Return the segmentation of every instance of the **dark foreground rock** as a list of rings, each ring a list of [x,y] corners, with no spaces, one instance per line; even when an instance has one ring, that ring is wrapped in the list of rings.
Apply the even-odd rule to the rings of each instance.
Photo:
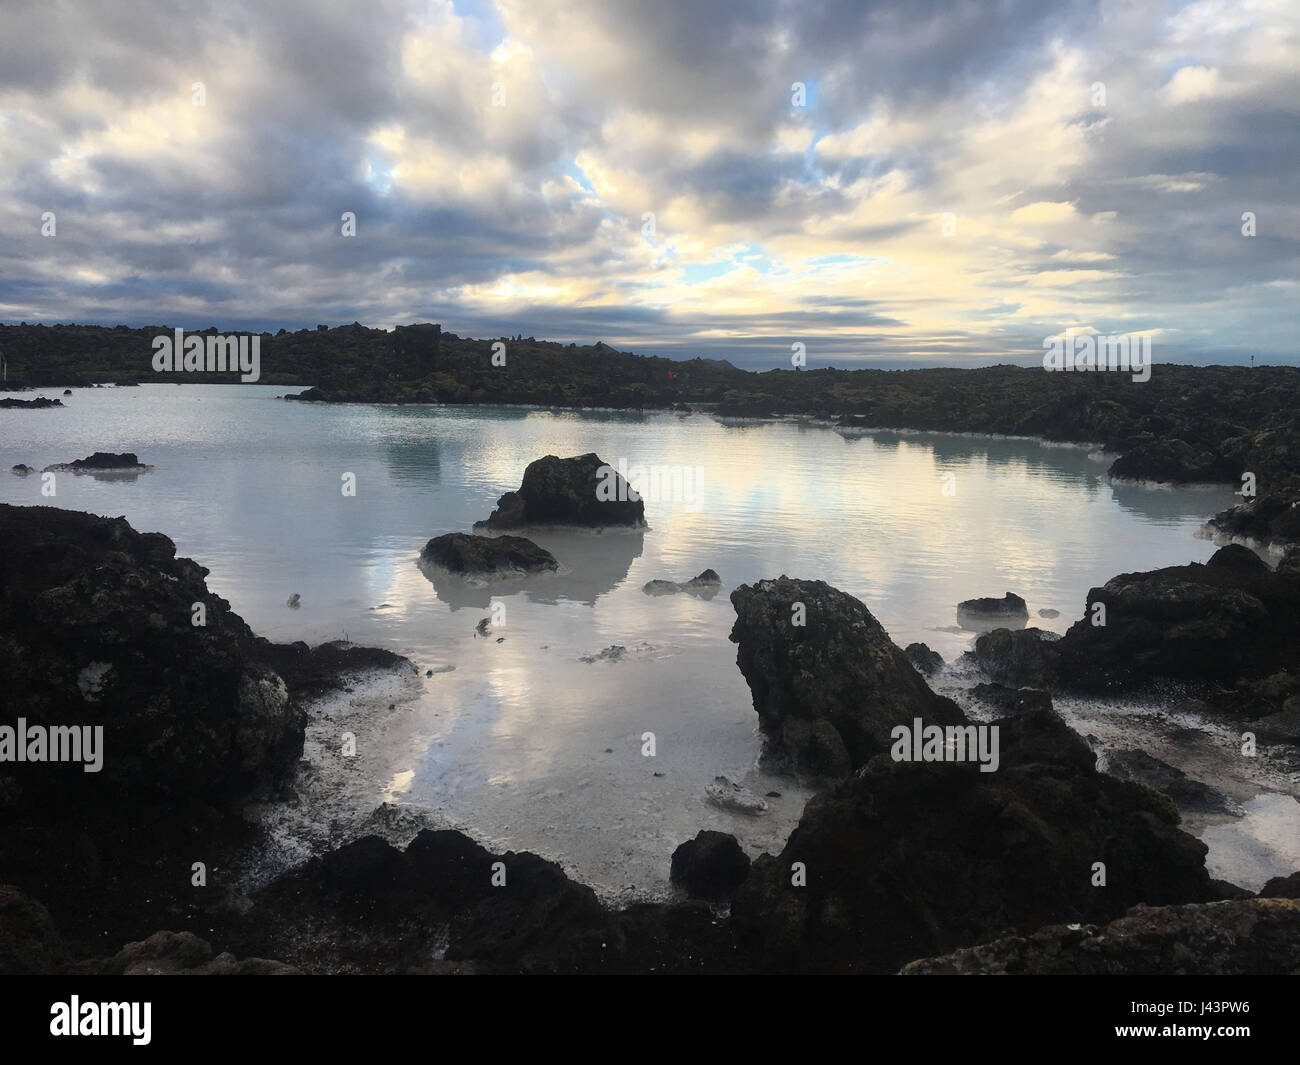
[[[970,762],[897,763],[887,755],[873,759],[860,774],[813,798],[779,856],[760,856],[733,901],[732,917],[739,948],[793,968],[893,972],[907,962],[995,938],[1010,929],[1026,932],[1053,922],[1106,922],[1138,903],[1160,904],[1207,900],[1214,896],[1204,865],[1205,844],[1180,830],[1174,804],[1148,789],[1097,772],[1089,746],[1052,712],[1040,711],[1000,721],[1000,768],[985,774]],[[1105,865],[1105,886],[1094,886],[1097,862]],[[807,886],[795,885],[800,862]]]
[[[0,506],[0,654],[6,664],[6,692],[0,725],[33,727],[80,726],[103,728],[102,769],[87,774],[81,765],[5,762],[0,774],[20,787],[26,801],[64,805],[85,798],[165,796],[231,796],[273,784],[289,774],[301,750],[304,718],[281,678],[259,658],[256,638],[225,600],[206,589],[206,568],[176,555],[173,542],[159,533],[137,533],[125,521],[52,508]]]
[[[693,896],[713,900],[727,899],[747,876],[750,868],[750,860],[733,835],[704,829],[693,839],[682,843],[672,854],[670,879]]]
[[[453,573],[467,576],[520,575],[557,571],[559,562],[550,553],[526,538],[514,536],[486,536],[457,533],[448,533],[430,540],[421,553],[421,561],[442,567]]]
[[[1285,877],[1275,877],[1270,879],[1261,889],[1257,895],[1261,898],[1283,898],[1300,900],[1300,870]]]
[[[1051,925],[1026,936],[1009,937],[905,965],[903,975],[962,974],[1099,975],[1223,975],[1258,974],[1294,975],[1300,968],[1300,902],[1289,899],[1252,899],[1159,907],[1136,907],[1126,916],[1105,925]]]
[[[736,588],[730,596],[738,616],[729,638],[738,645],[737,663],[749,686],[771,755],[788,760],[794,771],[820,775],[844,775],[890,747],[892,728],[920,718],[927,724],[963,724],[966,718],[954,702],[934,693],[863,603],[823,582],[782,577]]]
[[[0,884],[0,976],[23,974],[40,975],[57,972],[66,959],[66,950],[53,920],[46,908],[11,885]]]
[[[925,643],[917,642],[908,645],[905,649],[905,653],[908,659],[919,672],[928,675],[932,675],[942,669],[944,665],[944,661],[941,655],[930,648]]]
[[[301,971],[281,962],[260,958],[238,959],[229,952],[216,953],[208,942],[189,932],[158,931],[143,941],[128,943],[115,956],[99,961],[91,961],[72,967],[72,971],[82,974],[93,975],[294,975]]]
[[[176,933],[160,931],[139,942],[130,942],[110,957],[73,959],[47,909],[11,885],[0,884],[0,975],[156,975],[160,974],[225,975],[291,974],[298,971],[282,963],[258,958],[237,959],[230,953],[215,954],[209,943],[188,932]]]
[[[519,490],[501,495],[496,509],[486,521],[475,523],[475,529],[511,530],[533,526],[570,526],[588,528],[617,527],[644,528],[644,503],[619,473],[592,452],[585,455],[564,459],[549,455],[527,465]]]
[[[54,464],[46,467],[43,472],[89,472],[93,471],[114,472],[123,471],[142,472],[153,468],[139,462],[135,453],[116,453],[96,452],[84,459],[78,459],[71,462]]]
[[[615,912],[603,908],[590,888],[570,880],[559,866],[528,852],[494,854],[459,832],[423,830],[402,852],[377,837],[366,837],[312,861],[276,883],[259,898],[245,925],[248,936],[269,944],[275,954],[313,972],[646,972],[724,970],[737,967],[729,930],[702,901],[670,905],[640,904]]]
[[[125,521],[51,508],[0,506],[0,652],[7,669],[0,693],[0,746],[23,734],[29,756],[33,735],[43,734],[46,755],[56,735],[71,761],[0,761],[0,876],[46,906],[76,957],[103,957],[162,928],[222,929],[227,870],[236,855],[258,845],[257,831],[241,814],[247,800],[285,795],[302,749],[305,713],[298,699],[339,686],[349,674],[375,668],[414,670],[410,663],[390,653],[343,644],[279,646],[260,639],[205,585],[206,568],[175,555],[175,545],[165,535],[135,532]],[[203,862],[208,878],[203,887],[192,883],[195,862]]]
[[[994,617],[1028,617],[1028,608],[1024,599],[1008,591],[1002,598],[978,598],[966,600],[958,604],[958,612],[985,618]]]
[[[1020,687],[1025,686],[1038,688],[1050,686],[1055,679],[1056,665],[1059,654],[1056,644],[1059,638],[1053,633],[1037,628],[1030,628],[1013,630],[1001,628],[979,635],[976,640],[973,651],[967,653],[985,674],[998,683]]]

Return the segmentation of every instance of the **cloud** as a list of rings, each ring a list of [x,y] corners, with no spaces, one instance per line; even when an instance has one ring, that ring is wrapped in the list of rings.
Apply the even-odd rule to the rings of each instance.
[[[1293,361],[1298,312],[1288,280],[1300,274],[1300,212],[1292,192],[1300,157],[1300,13],[1280,0],[1141,5],[1011,0],[995,6],[922,0],[723,0],[709,6],[683,0],[363,0],[167,1],[146,7],[17,1],[0,10],[0,317],[9,320],[290,326],[434,320],[461,334],[551,336],[766,365],[803,339],[813,362],[926,355],[952,360],[1029,351],[1074,321],[1111,333],[1140,322],[1175,355],[1250,353]],[[1256,213],[1258,237],[1241,235],[1242,212]],[[44,211],[57,215],[57,237],[40,235]],[[342,236],[342,213],[356,214],[357,236]],[[791,83],[807,85],[806,107],[792,101]]]

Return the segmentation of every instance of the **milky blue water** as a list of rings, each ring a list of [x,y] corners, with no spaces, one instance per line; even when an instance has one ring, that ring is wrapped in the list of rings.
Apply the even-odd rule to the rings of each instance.
[[[1105,458],[1084,448],[942,434],[850,434],[799,422],[724,424],[707,415],[291,404],[275,386],[165,386],[75,390],[64,409],[0,412],[0,464],[42,467],[102,451],[133,451],[154,469],[135,478],[58,474],[53,498],[41,497],[42,478],[0,475],[0,500],[123,515],[140,531],[162,531],[211,572],[207,582],[259,633],[278,640],[348,639],[406,654],[421,667],[418,691],[375,695],[359,689],[317,712],[308,746],[332,826],[385,800],[426,806],[489,842],[554,857],[603,891],[653,893],[665,885],[674,846],[706,826],[736,832],[751,850],[779,847],[809,793],[788,780],[757,772],[756,718],[728,636],[734,617],[727,594],[738,584],[780,575],[822,579],[862,599],[900,645],[923,640],[950,661],[972,643],[954,611],[959,600],[1014,591],[1028,601],[1033,623],[1060,633],[1081,615],[1087,590],[1118,573],[1208,559],[1215,545],[1195,535],[1207,516],[1234,502],[1229,489],[1162,489],[1108,484]],[[679,472],[677,498],[648,498],[644,533],[533,535],[563,566],[562,574],[487,588],[428,578],[415,561],[426,540],[484,519],[535,457],[594,452],[608,462]],[[640,588],[651,579],[687,580],[708,566],[723,576],[724,592],[712,599],[646,596]],[[704,790],[720,773],[770,797],[762,815],[740,814],[713,804]],[[1253,768],[1230,770],[1240,790],[1274,794],[1277,782],[1253,783]],[[358,738],[358,757],[342,762],[335,741],[346,728]],[[621,661],[580,661],[613,644],[627,648]],[[494,600],[503,607],[488,637],[475,632]],[[1300,863],[1300,854],[1259,861],[1255,839],[1254,867]],[[1216,851],[1231,865],[1231,844]]]

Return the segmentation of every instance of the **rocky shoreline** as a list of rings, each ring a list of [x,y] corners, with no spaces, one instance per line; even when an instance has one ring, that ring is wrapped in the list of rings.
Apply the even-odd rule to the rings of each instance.
[[[734,589],[736,660],[749,685],[772,763],[822,783],[782,850],[749,863],[727,835],[704,832],[672,857],[682,899],[610,909],[553,862],[527,852],[494,853],[464,834],[413,820],[387,839],[372,834],[332,847],[247,895],[234,871],[263,840],[243,812],[250,802],[292,803],[310,701],[369,669],[415,670],[393,653],[341,644],[277,645],[255,636],[164,535],[134,531],[126,522],[51,508],[0,506],[0,644],[9,670],[1,726],[101,726],[109,755],[96,773],[81,765],[0,764],[0,972],[609,972],[930,971],[1118,972],[1295,971],[1298,877],[1272,882],[1257,898],[1206,873],[1205,845],[1182,830],[1176,801],[1145,783],[1099,771],[1092,749],[1052,710],[1052,692],[1083,684],[1126,690],[1151,671],[1218,694],[1229,720],[1264,721],[1293,713],[1299,673],[1293,629],[1300,597],[1295,550],[1273,572],[1238,548],[1222,548],[1208,565],[1125,575],[1090,593],[1084,618],[1050,646],[1030,630],[997,630],[980,637],[971,658],[991,679],[1001,746],[995,773],[969,760],[898,760],[894,730],[920,720],[958,731],[978,727],[956,704],[936,693],[897,646],[862,603],[822,582],[778,578]],[[1212,668],[1203,641],[1221,624]],[[1087,622],[1097,602],[1108,611],[1105,627]],[[1277,719],[1277,742],[1296,743]]]

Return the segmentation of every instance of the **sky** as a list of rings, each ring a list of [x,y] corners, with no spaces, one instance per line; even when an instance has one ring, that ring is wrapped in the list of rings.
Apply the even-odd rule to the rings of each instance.
[[[1064,332],[1150,335],[1156,361],[1300,363],[1300,5],[1291,0],[1097,2],[864,0],[166,0],[150,4],[5,0],[0,7],[0,321],[154,324],[235,330],[435,321],[462,337],[533,336],[678,357],[726,358],[749,369],[788,366],[798,343],[809,367],[1041,363],[1046,339]]]

